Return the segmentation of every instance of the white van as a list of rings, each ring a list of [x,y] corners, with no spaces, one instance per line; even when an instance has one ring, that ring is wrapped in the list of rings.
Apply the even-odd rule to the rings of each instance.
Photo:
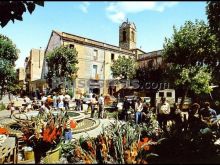
[[[156,106],[157,106],[159,102],[160,104],[161,97],[165,97],[167,102],[169,103],[171,107],[173,107],[175,102],[175,90],[173,89],[166,89],[162,90],[159,90],[156,94]]]

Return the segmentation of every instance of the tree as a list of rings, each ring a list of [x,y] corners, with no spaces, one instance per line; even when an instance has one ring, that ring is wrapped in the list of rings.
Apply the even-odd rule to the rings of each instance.
[[[0,73],[1,77],[0,81],[1,93],[0,99],[2,99],[2,97],[5,91],[8,91],[10,94],[10,92],[14,92],[16,87],[16,72],[13,65],[12,65],[10,61],[2,58],[0,58]]]
[[[120,77],[122,78],[129,79],[133,78],[136,72],[136,68],[134,59],[130,58],[132,57],[127,58],[124,56],[119,56],[117,60],[114,61],[112,66],[111,67],[112,73],[114,78]]]
[[[1,94],[1,99],[3,94],[6,90],[10,92],[15,85],[16,77],[16,72],[14,68],[15,66],[15,62],[18,58],[18,50],[11,40],[7,37],[2,35],[0,35],[0,76],[1,76],[0,80]]]
[[[218,59],[218,47],[216,37],[211,33],[209,27],[203,22],[205,21],[200,21],[196,20],[195,23],[188,21],[186,21],[183,27],[182,25],[178,31],[174,26],[174,32],[173,37],[169,39],[165,38],[164,48],[163,53],[164,60],[169,63],[170,69],[170,73],[173,79],[170,81],[175,81],[177,86],[181,86],[184,90],[184,91],[180,107],[182,105],[187,94],[189,89],[190,89],[197,93],[206,92],[204,93],[210,92],[211,88],[210,90],[207,86],[209,83],[210,85],[212,68],[209,72],[204,66],[210,67],[216,66]],[[204,81],[206,83],[200,83]]]
[[[15,44],[13,44],[13,42],[7,37],[3,35],[0,35],[0,58],[7,60],[10,62],[11,62],[12,65],[15,66],[15,62],[18,58],[18,56],[19,50],[17,49]]]
[[[206,12],[209,24],[211,31],[217,36],[219,43],[220,41],[220,2],[218,1],[207,1]]]
[[[62,79],[67,78],[71,79],[73,76],[73,75],[77,73],[78,69],[76,66],[77,62],[78,64],[77,55],[78,53],[75,48],[70,48],[67,46],[59,46],[61,47],[57,47],[51,52],[46,56],[46,61],[48,65],[48,69],[47,78],[48,82],[52,83],[52,78],[57,78],[55,77]],[[52,85],[50,84],[49,84],[50,86]]]
[[[44,1],[3,1],[1,2],[0,3],[0,24],[3,28],[10,20],[12,20],[14,24],[14,20],[16,19],[21,21],[23,20],[22,16],[24,12],[26,12],[27,9],[31,15],[34,10],[36,5],[44,6]]]
[[[115,78],[119,78],[121,81],[119,82],[125,85],[124,87],[130,86],[130,82],[129,80],[133,78],[135,76],[136,72],[136,68],[134,59],[130,58],[132,57],[127,58],[124,56],[119,56],[117,60],[114,61],[111,67],[113,77]],[[124,90],[123,93],[124,95]]]
[[[207,2],[206,11],[207,17],[210,29],[213,34],[217,36],[216,37],[218,41],[218,45],[220,48],[220,2],[218,1],[209,1]],[[214,68],[213,73],[214,78],[215,76],[215,84],[219,84],[220,86],[220,64],[218,63],[217,62],[216,66],[212,67]],[[220,50],[218,50],[218,61],[220,61]]]

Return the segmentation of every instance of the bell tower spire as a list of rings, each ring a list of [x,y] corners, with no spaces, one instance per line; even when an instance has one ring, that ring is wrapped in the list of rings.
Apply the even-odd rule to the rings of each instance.
[[[127,17],[127,21],[123,22],[119,28],[119,47],[130,50],[131,49],[135,49],[136,47],[136,28],[135,24],[128,21],[128,19]]]

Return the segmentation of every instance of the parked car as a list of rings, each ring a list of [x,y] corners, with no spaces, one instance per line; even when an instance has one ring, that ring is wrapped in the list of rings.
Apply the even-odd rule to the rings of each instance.
[[[85,95],[83,99],[83,103],[85,104],[89,104],[90,103],[92,98],[91,95]]]

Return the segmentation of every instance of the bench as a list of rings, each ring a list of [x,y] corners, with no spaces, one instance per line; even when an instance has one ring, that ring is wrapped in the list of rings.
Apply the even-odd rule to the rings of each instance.
[[[13,164],[17,164],[17,150],[16,137],[8,137],[2,144],[0,147],[0,164],[4,164],[5,162],[9,163],[12,162]]]

